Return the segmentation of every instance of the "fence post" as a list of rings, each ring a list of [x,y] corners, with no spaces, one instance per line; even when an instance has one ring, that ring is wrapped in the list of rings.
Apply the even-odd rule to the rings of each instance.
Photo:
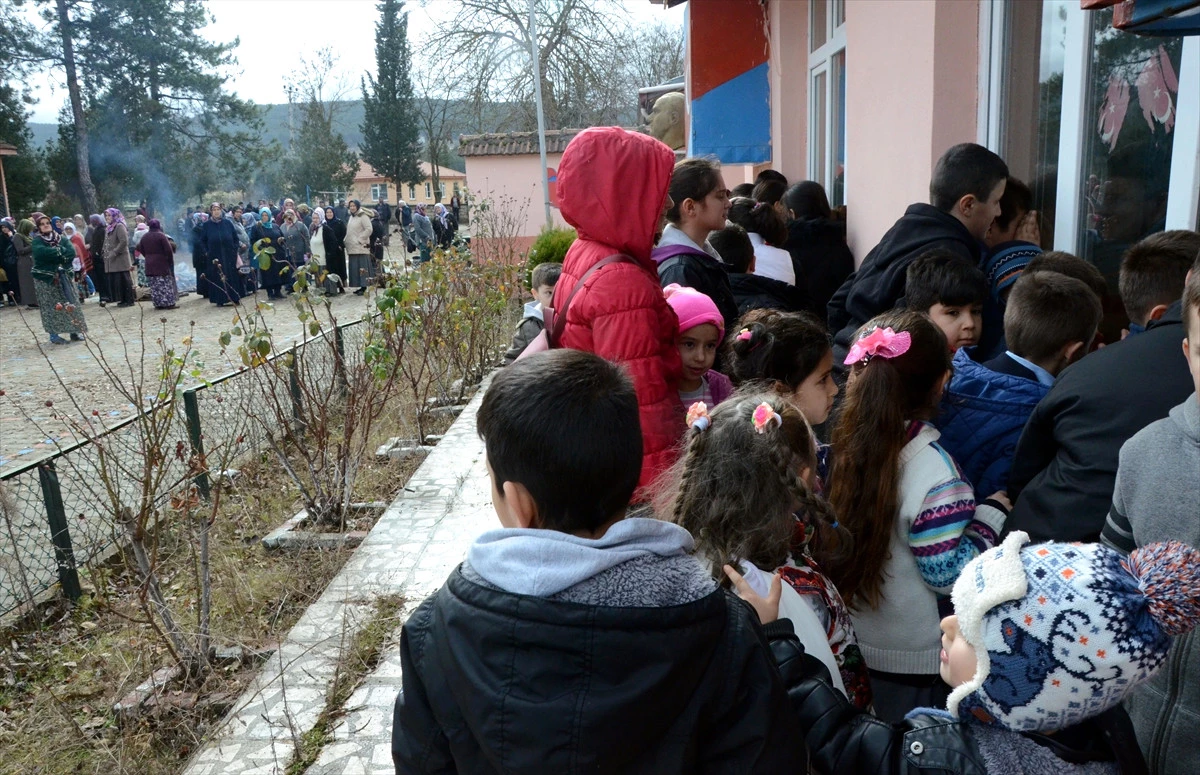
[[[71,601],[77,601],[82,594],[59,482],[53,461],[49,460],[38,467],[39,477],[45,503],[52,540],[54,544],[58,577],[63,592]]]
[[[289,374],[289,382],[294,420],[296,421],[298,428],[303,428],[302,409],[303,396],[298,375],[300,354],[296,345],[292,346],[292,357],[288,368]]]
[[[342,326],[339,325],[334,327],[334,337],[336,353],[335,358],[335,379],[337,380],[340,394],[344,397],[348,391],[348,382],[345,364],[345,345]]]
[[[192,388],[183,393],[185,414],[190,444],[193,454],[199,461],[205,461],[201,426],[196,389]],[[206,500],[210,499],[211,486],[206,463],[194,480],[200,494]]]

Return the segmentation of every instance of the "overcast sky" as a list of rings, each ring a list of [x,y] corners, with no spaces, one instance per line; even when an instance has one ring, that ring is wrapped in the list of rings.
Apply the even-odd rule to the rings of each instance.
[[[378,16],[375,0],[209,0],[208,5],[216,21],[205,30],[211,40],[228,41],[240,36],[240,45],[235,51],[239,66],[228,85],[240,96],[260,104],[281,103],[286,101],[278,74],[297,68],[302,59],[329,45],[339,57],[339,69],[356,85],[360,74],[374,71],[374,25]],[[421,43],[453,12],[455,0],[411,0],[406,5],[409,11],[409,35],[415,59],[423,57]],[[597,0],[622,4],[631,24],[651,24],[661,20],[681,27],[683,18],[683,5],[667,10],[649,0]],[[33,108],[32,121],[53,123],[66,99],[61,73],[49,73],[50,89]],[[269,43],[264,44],[259,34],[265,28],[270,29]]]

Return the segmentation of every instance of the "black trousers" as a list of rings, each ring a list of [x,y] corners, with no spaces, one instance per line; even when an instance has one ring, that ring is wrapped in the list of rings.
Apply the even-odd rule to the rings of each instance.
[[[107,272],[111,301],[123,304],[132,304],[136,302],[136,298],[130,271]]]

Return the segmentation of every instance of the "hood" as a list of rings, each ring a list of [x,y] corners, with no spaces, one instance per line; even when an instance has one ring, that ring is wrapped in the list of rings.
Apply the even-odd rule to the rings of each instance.
[[[678,525],[648,518],[628,518],[615,522],[600,539],[587,539],[548,529],[499,529],[486,532],[473,543],[468,552],[467,560],[472,569],[490,584],[513,594],[548,597],[580,584],[617,565],[646,556],[675,557],[689,554],[694,545],[691,535]]]
[[[1200,445],[1200,397],[1194,392],[1182,403],[1172,408],[1169,414],[1170,419],[1177,424],[1183,433],[1195,444]]]
[[[577,230],[579,239],[601,243],[644,262],[649,260],[675,161],[674,153],[664,144],[654,138],[615,127],[598,127],[584,130],[574,137],[562,155],[557,174],[557,187],[560,210],[565,220]]]
[[[524,304],[522,319],[534,318],[538,320],[544,320],[542,305],[536,301],[531,301]]]
[[[955,240],[966,244],[977,264],[982,259],[983,243],[976,239],[958,219],[929,204],[917,203],[909,206],[904,215],[883,238],[881,244],[887,243],[887,255],[894,257],[905,256],[915,257],[915,252],[924,246],[944,240]]]

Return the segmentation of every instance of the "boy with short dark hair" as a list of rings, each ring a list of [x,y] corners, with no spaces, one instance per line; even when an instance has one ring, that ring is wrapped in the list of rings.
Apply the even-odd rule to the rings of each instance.
[[[971,347],[978,343],[981,335],[983,306],[987,293],[987,280],[980,269],[964,261],[953,253],[942,248],[936,248],[921,255],[909,267],[906,274],[905,301],[908,310],[927,314],[946,336],[950,351],[956,352],[963,347]]]
[[[582,350],[557,349],[523,359],[498,373],[482,400],[476,425],[485,442],[493,505],[503,528],[482,534],[442,588],[415,610],[401,633],[402,690],[395,704],[392,750],[396,772],[616,773],[787,772],[803,767],[803,747],[793,736],[794,717],[754,611],[720,588],[693,554],[694,544],[688,531],[666,521],[625,515],[643,463],[637,394],[621,367]]]
[[[1103,275],[1097,268],[1083,259],[1065,251],[1046,251],[1032,259],[1025,267],[1024,274],[1031,274],[1043,271],[1056,272],[1080,280],[1103,302],[1107,289],[1107,285]]]
[[[555,262],[545,262],[536,266],[531,275],[530,288],[534,301],[525,303],[523,317],[517,328],[511,345],[504,355],[504,365],[511,364],[544,329],[543,309],[552,305],[554,289],[562,272],[563,264]]]
[[[725,228],[710,233],[708,239],[713,248],[721,255],[740,315],[754,309],[776,309],[784,311],[798,311],[804,308],[805,296],[796,286],[768,277],[753,274],[755,264],[754,247],[745,229],[741,225],[729,224]]]
[[[1131,247],[1122,259],[1119,278],[1120,295],[1130,322],[1128,334],[1142,333],[1149,322],[1159,320],[1169,307],[1182,295],[1186,278],[1193,262],[1200,253],[1200,234],[1186,230],[1172,230],[1152,235]]]
[[[953,362],[954,372],[936,424],[941,432],[941,444],[959,465],[982,498],[1008,487],[1008,479],[1018,441],[1028,417],[1050,389],[1059,373],[1088,352],[1102,314],[1100,302],[1081,281],[1052,271],[1022,275],[1012,289],[1005,312],[1005,336],[1008,348],[1004,354],[982,364],[973,362],[965,349],[956,354]]]
[[[978,144],[964,143],[949,148],[937,162],[931,179],[929,204],[921,203],[912,204],[832,297],[828,306],[828,324],[834,335],[834,365],[839,372],[844,372],[843,361],[858,328],[876,315],[895,306],[904,295],[906,271],[913,260],[933,248],[944,248],[969,265],[980,266],[982,258],[982,240],[1000,212],[999,202],[1007,184],[1008,168],[999,156]]]
[[[1126,554],[1156,541],[1177,540],[1200,545],[1200,410],[1200,271],[1192,271],[1182,295],[1183,348],[1195,392],[1172,409],[1167,417],[1148,425],[1122,446],[1111,508],[1102,535],[1103,542]],[[1177,645],[1167,666],[1145,686],[1137,689],[1127,705],[1150,772],[1200,773],[1200,690],[1194,677],[1200,673],[1200,639],[1193,637]]]

